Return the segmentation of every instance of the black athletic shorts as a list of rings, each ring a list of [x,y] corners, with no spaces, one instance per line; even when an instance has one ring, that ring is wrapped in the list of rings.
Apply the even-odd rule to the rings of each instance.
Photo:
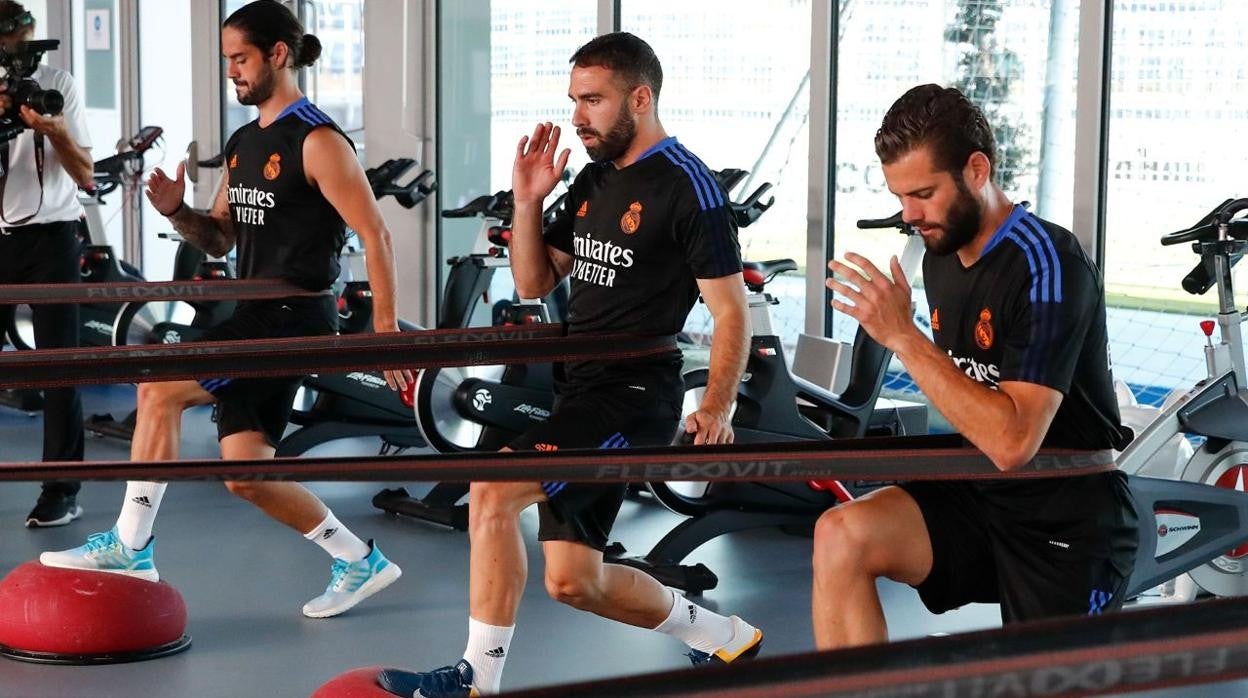
[[[269,444],[275,447],[282,438],[290,416],[295,395],[302,381],[302,376],[267,378],[219,378],[199,380],[200,384],[217,399],[217,427],[219,440],[234,433],[257,431],[264,434]],[[328,295],[242,302],[230,317],[205,332],[197,341],[215,341],[323,336],[335,333],[337,328],[337,314],[334,298]]]
[[[961,482],[913,482],[900,485],[920,505],[934,553],[931,573],[917,588],[926,607],[936,614],[973,602],[1000,603],[1004,623],[1067,615],[1091,615],[1121,608],[1134,563],[1138,534],[1134,504],[1122,473],[1115,472],[1085,476],[1018,482],[981,483]]]
[[[508,445],[515,451],[547,451],[573,449],[592,449],[671,445],[681,417],[681,401],[670,388],[670,380],[662,375],[641,373],[627,383],[606,385],[557,397],[549,420],[529,430]],[[605,549],[611,529],[624,498],[626,487],[624,483],[599,484],[585,483],[542,482],[548,500],[539,504],[539,540],[564,540],[582,543],[600,551]]]

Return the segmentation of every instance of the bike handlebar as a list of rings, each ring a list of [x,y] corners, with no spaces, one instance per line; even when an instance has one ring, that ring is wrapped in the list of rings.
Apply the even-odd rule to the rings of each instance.
[[[366,176],[376,199],[381,199],[387,196],[393,196],[400,205],[409,209],[423,201],[436,189],[436,183],[428,180],[433,176],[432,170],[424,170],[406,184],[399,185],[397,181],[416,165],[416,160],[409,158],[389,159],[379,166],[366,170]]]
[[[856,227],[860,229],[881,229],[896,228],[907,234],[917,234],[914,228],[903,221],[902,212],[899,211],[893,215],[885,218],[875,219],[859,219],[856,223]]]

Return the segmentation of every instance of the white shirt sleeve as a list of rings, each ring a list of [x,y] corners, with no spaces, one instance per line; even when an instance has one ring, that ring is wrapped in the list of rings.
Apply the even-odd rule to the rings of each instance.
[[[63,71],[57,71],[51,85],[44,85],[45,89],[49,88],[58,89],[64,97],[64,103],[63,114],[68,132],[76,143],[82,148],[90,150],[92,145],[86,121],[82,97],[76,81],[72,75]]]

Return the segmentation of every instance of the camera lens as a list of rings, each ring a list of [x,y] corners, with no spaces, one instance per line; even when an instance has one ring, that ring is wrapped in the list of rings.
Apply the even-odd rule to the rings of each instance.
[[[64,105],[64,99],[61,93],[56,90],[34,90],[28,96],[26,102],[29,107],[38,113],[55,116],[62,113]]]

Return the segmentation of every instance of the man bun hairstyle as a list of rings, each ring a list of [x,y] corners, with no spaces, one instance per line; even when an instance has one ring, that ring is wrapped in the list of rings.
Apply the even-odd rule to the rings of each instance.
[[[660,62],[649,44],[633,34],[626,32],[615,32],[598,36],[579,48],[570,59],[570,63],[576,67],[601,67],[610,70],[626,83],[629,90],[644,84],[650,87],[656,102],[662,87],[663,76]]]
[[[956,88],[947,88],[932,84],[925,84],[910,89],[893,104],[886,114],[874,140],[876,152],[882,163],[886,165],[923,146],[927,146],[932,154],[934,164],[939,170],[954,173],[960,172],[974,152],[984,152],[995,172],[996,160],[996,146],[993,132],[981,109]]]
[[[303,25],[289,8],[276,0],[256,0],[235,11],[225,20],[224,25],[240,31],[246,38],[247,42],[256,47],[267,56],[271,55],[276,44],[280,42],[287,45],[290,57],[290,68],[301,68],[313,65],[321,56],[322,46],[317,36],[305,33]]]

